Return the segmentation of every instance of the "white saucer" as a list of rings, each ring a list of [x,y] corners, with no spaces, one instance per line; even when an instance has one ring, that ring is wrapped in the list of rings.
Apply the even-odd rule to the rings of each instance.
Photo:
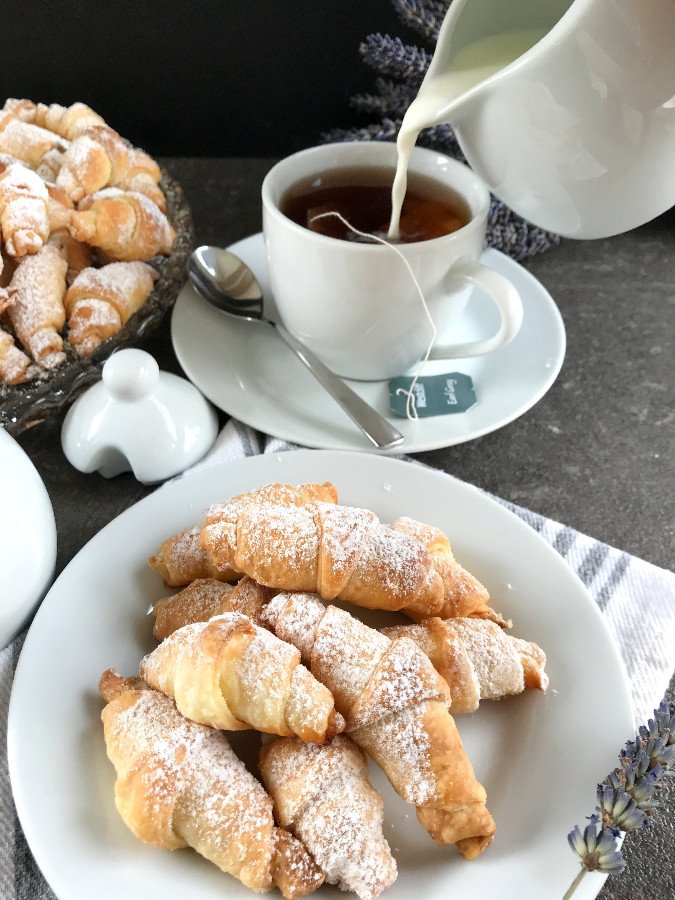
[[[0,427],[0,482],[2,486],[2,499],[0,503],[0,649],[6,646],[24,626],[43,597],[53,578],[56,556],[56,528],[52,506],[41,478],[28,457],[15,440]]]
[[[209,306],[188,283],[179,295],[172,314],[172,339],[177,358],[189,378],[216,406],[254,428],[292,442],[314,448],[372,450],[366,439],[268,325],[235,320]],[[382,414],[386,414],[405,436],[405,443],[390,453],[419,452],[458,444],[491,432],[511,422],[532,407],[555,382],[565,355],[565,333],[561,315],[546,289],[519,264],[491,248],[483,253],[482,262],[509,278],[521,294],[524,310],[523,326],[513,342],[488,356],[460,360],[431,362],[425,367],[424,375],[457,371],[471,375],[479,402],[464,413],[426,418],[412,422],[389,413],[387,382],[348,382],[352,388]],[[457,341],[476,339],[496,332],[498,322],[494,306],[480,291],[474,290],[464,315],[452,334]],[[264,289],[266,314],[273,319],[278,318],[270,286],[262,234],[257,234],[231,245],[230,249],[250,266]]]

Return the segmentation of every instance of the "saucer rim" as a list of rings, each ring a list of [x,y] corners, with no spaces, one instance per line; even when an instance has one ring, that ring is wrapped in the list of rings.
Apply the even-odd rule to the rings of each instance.
[[[556,381],[565,359],[567,344],[564,322],[560,311],[548,290],[535,276],[519,263],[500,251],[489,247],[484,249],[480,259],[483,264],[490,266],[490,260],[496,258],[502,266],[515,267],[546,309],[550,332],[554,340],[556,352],[553,364],[546,370],[547,376],[523,403],[509,411],[506,415],[460,435],[448,435],[425,440],[424,437],[407,438],[403,445],[387,450],[368,447],[359,442],[361,436],[358,431],[354,431],[354,443],[347,446],[314,436],[298,435],[297,418],[286,414],[282,420],[261,422],[250,405],[234,413],[210,385],[195,377],[190,354],[186,354],[177,335],[176,319],[181,310],[184,292],[194,293],[188,281],[179,294],[171,314],[171,339],[175,354],[186,375],[215,406],[227,415],[258,431],[296,446],[328,450],[350,450],[388,456],[425,452],[456,446],[492,433],[508,425],[526,413],[542,399]],[[238,255],[243,255],[250,246],[264,241],[262,232],[256,232],[229,245],[226,249]],[[391,379],[364,381],[344,378],[345,382],[358,392],[361,385],[381,385]],[[405,420],[387,413],[386,418],[395,424]],[[426,419],[419,419],[416,425],[421,429],[425,429]],[[434,417],[430,420],[437,424],[440,417]],[[315,425],[315,431],[326,431]],[[520,335],[516,335],[513,341],[518,341]]]

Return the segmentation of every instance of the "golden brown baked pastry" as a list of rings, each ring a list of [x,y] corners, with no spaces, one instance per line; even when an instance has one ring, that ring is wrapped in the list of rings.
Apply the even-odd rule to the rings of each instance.
[[[100,691],[107,704],[102,713],[107,753],[116,770],[115,799],[119,813],[133,833],[147,843],[169,849],[189,846],[255,891],[268,891],[276,884],[287,898],[304,896],[319,887],[324,877],[300,841],[274,825],[271,798],[233,753],[223,732],[189,721],[179,714],[172,701],[159,692],[147,689],[139,679],[124,679],[110,670],[101,677]]]
[[[275,803],[275,813],[280,824],[301,839],[325,874],[327,882],[355,892],[363,900],[375,898],[395,881],[397,873],[396,864],[382,832],[382,798],[368,781],[365,756],[348,737],[340,735],[329,744],[318,746],[305,743],[296,738],[276,738],[263,745],[260,754],[259,767],[264,782]]]
[[[174,230],[159,207],[144,195],[133,191],[124,191],[113,187],[104,189],[86,197],[72,215],[69,227],[71,235],[77,240],[85,242],[104,251],[114,261],[147,260],[156,255],[169,255],[175,236]]]
[[[449,689],[420,648],[408,638],[389,639],[335,606],[325,607],[315,595],[279,593],[269,602],[262,615],[278,636],[298,647],[309,670],[333,693],[337,710],[345,717],[348,735],[379,764],[400,796],[415,805],[419,821],[438,844],[455,843],[464,857],[473,859],[492,842],[495,824],[485,805],[486,793],[474,774],[449,710]]]
[[[217,579],[224,582],[235,580],[240,575],[227,566],[220,570],[214,565],[209,556],[200,546],[199,541],[200,527],[195,526],[170,537],[163,542],[157,553],[149,558],[149,565],[159,573],[169,587],[177,587],[187,585],[198,579]]]
[[[226,730],[254,729],[276,735],[297,735],[306,741],[321,743],[343,730],[344,722],[334,709],[334,701],[330,691],[315,679],[301,663],[299,651],[264,629],[256,626],[243,614],[230,611],[207,622],[187,625],[172,634],[141,662],[140,675],[151,686],[175,700],[178,710],[190,720]]]
[[[14,338],[0,324],[0,381],[7,384],[18,384],[24,381],[30,362],[29,358],[15,344]],[[2,308],[2,300],[0,296],[0,312]]]
[[[69,328],[69,340],[81,357],[89,357],[103,341],[114,335],[143,304],[151,293],[158,276],[154,269],[146,263],[135,261],[114,263],[98,268],[85,268],[77,275],[66,293],[65,307]]]
[[[230,584],[213,579],[197,579],[177,594],[162,598],[155,605],[152,611],[155,621],[153,633],[157,640],[162,641],[178,629],[188,624],[206,621],[225,612],[241,612],[257,625],[263,625],[262,614],[265,605],[277,591],[261,586],[245,575],[235,586]]]
[[[433,665],[449,686],[452,700],[452,714],[474,712],[481,700],[497,699],[524,691],[526,687],[546,690],[548,679],[544,671],[546,659],[544,652],[535,644],[514,637],[504,631],[495,623],[484,619],[458,618],[445,620],[430,618],[417,625],[396,626],[380,629],[390,639],[409,637],[428,655]]]
[[[162,575],[167,585],[171,587],[183,586],[199,578],[213,578],[223,581],[231,581],[241,577],[241,573],[228,564],[221,566],[216,565],[209,554],[200,546],[199,537],[202,526],[195,526],[165,540],[156,555],[149,558],[149,564]],[[312,484],[301,485],[296,488],[289,485],[272,484],[238,495],[229,502],[241,507],[273,501],[290,505],[301,505],[318,500],[329,503],[337,503],[337,491],[332,484],[326,483],[322,485]],[[220,506],[215,506],[210,509],[217,510]]]
[[[77,201],[108,186],[115,186],[125,190],[136,191],[147,196],[162,210],[166,209],[165,197],[158,186],[160,170],[156,162],[144,152],[133,148],[114,130],[105,126],[95,126],[84,131],[73,141],[63,157],[57,183],[68,191],[73,200]]]
[[[5,165],[0,159],[0,234],[5,245],[6,252],[13,257],[21,257],[38,252],[51,233],[48,212],[49,195],[45,184],[35,172],[20,163]]]
[[[67,107],[54,103],[47,105],[40,103],[34,106],[33,122],[37,125],[54,132],[64,138],[72,141],[84,131],[94,126],[106,126],[104,119],[84,103],[76,102]],[[22,104],[30,103],[30,101],[18,101]]]
[[[13,111],[0,111],[0,152],[9,154],[37,171],[45,180],[54,181],[59,171],[63,154],[68,146],[67,141],[52,132],[20,118]]]
[[[397,520],[392,527],[396,531],[418,541],[425,546],[436,570],[441,576],[443,583],[443,603],[436,613],[440,618],[473,617],[490,619],[505,627],[509,624],[489,606],[489,594],[485,587],[455,560],[448,539],[444,533],[435,527],[426,525],[407,517],[402,517]],[[420,616],[414,611],[405,610],[409,616],[418,621],[426,616]]]
[[[426,550],[418,541],[381,524],[375,514],[367,510],[320,502],[297,505],[286,502],[285,498],[269,495],[254,502],[238,498],[210,508],[203,517],[200,544],[217,567],[229,567],[245,573],[263,585],[284,590],[315,591],[325,600],[341,599],[370,608],[401,610],[420,618],[435,614],[443,605],[443,585]]]
[[[11,302],[6,314],[16,335],[35,361],[48,369],[56,367],[64,360],[63,341],[59,333],[65,323],[65,313],[63,302],[66,286],[67,262],[63,253],[56,245],[47,243],[35,254],[27,257],[18,265],[8,288],[0,290],[0,297],[7,296]]]

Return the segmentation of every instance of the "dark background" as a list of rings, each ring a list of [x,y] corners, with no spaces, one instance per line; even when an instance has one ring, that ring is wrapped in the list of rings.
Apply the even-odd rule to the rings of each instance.
[[[388,33],[419,43],[416,34],[399,22],[390,0],[179,0],[40,2],[35,0],[19,3],[2,1],[0,36],[0,106],[6,95],[67,105],[78,99],[88,103],[129,140],[159,156],[278,156],[319,142],[322,130],[356,124],[359,118],[349,107],[349,95],[373,86],[375,73],[360,60],[359,45],[371,31]]]

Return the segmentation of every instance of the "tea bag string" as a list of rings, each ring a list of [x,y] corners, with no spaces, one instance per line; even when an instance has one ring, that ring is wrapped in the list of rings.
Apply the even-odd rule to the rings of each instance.
[[[394,252],[403,262],[412,280],[421,302],[427,319],[431,328],[431,337],[424,356],[418,367],[408,390],[397,388],[396,395],[406,395],[406,417],[413,421],[418,419],[414,389],[424,367],[428,361],[429,357],[437,336],[437,330],[432,318],[421,287],[408,261],[402,252],[394,245],[383,238],[358,229],[350,223],[337,211],[328,211],[311,216],[310,223],[323,218],[332,216],[337,218],[353,233],[364,238],[372,240],[385,246]]]

